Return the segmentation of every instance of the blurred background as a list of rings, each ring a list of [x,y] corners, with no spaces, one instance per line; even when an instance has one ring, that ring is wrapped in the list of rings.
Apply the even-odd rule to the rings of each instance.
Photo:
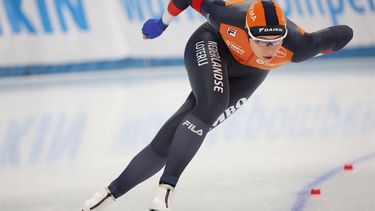
[[[154,40],[142,40],[141,27],[149,17],[161,17],[169,0],[2,0],[0,4],[0,210],[11,211],[80,210],[82,203],[96,191],[116,178],[134,155],[150,142],[160,127],[181,105],[190,91],[182,57],[187,40],[197,27],[206,20],[190,8],[175,19],[162,36]],[[346,24],[354,29],[354,38],[346,48],[338,52],[297,64],[288,64],[271,72],[265,81],[243,107],[238,103],[236,114],[224,113],[231,117],[209,134],[197,155],[182,176],[175,202],[175,210],[224,210],[375,210],[375,26],[375,0],[284,0],[279,2],[287,16],[303,28],[310,32],[334,25]],[[111,210],[147,210],[148,201],[160,175],[156,175],[121,198]],[[310,187],[322,189],[321,197],[309,197]],[[343,171],[342,166],[348,163],[355,166],[352,172]]]

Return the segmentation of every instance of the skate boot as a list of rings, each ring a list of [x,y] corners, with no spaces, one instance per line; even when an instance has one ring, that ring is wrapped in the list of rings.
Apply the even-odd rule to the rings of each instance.
[[[155,190],[153,199],[152,199],[150,207],[150,211],[171,211],[171,202],[174,189],[172,186],[165,184],[160,184]]]
[[[96,193],[89,199],[84,203],[82,211],[92,211],[90,210],[99,211],[105,211],[103,210],[115,201],[115,200],[114,196],[111,194],[109,189],[105,187]]]

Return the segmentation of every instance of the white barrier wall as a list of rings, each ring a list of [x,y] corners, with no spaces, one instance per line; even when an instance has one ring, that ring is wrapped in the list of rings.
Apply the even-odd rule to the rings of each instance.
[[[191,9],[186,10],[183,14],[178,17],[161,37],[154,41],[143,41],[141,33],[141,28],[145,20],[151,17],[160,17],[169,0],[57,0],[53,1],[41,0],[5,0],[0,2],[0,67],[32,65],[39,64],[57,64],[76,63],[88,61],[105,61],[133,57],[152,57],[156,58],[181,57],[186,42],[190,35],[204,20],[201,16]],[[316,30],[327,26],[339,24],[346,24],[354,28],[355,36],[349,47],[354,48],[375,47],[375,29],[372,23],[375,18],[375,0],[367,0],[284,0],[279,1],[288,16],[297,23],[309,31]]]
[[[159,70],[153,70],[81,74],[68,74],[19,78],[5,78],[0,81],[0,170],[11,168],[32,168],[40,166],[58,167],[64,165],[88,165],[111,161],[133,155],[150,142],[163,123],[173,114],[186,98],[190,89],[186,74],[179,69]],[[373,60],[351,60],[340,64],[324,61],[292,65],[272,73],[247,103],[221,125],[209,134],[204,147],[209,148],[221,147],[225,144],[258,143],[267,146],[277,143],[293,143],[297,144],[320,143],[324,146],[333,142],[338,146],[347,143],[356,143],[365,149],[373,151],[375,136],[375,98]],[[232,109],[226,110],[226,116],[230,115]]]

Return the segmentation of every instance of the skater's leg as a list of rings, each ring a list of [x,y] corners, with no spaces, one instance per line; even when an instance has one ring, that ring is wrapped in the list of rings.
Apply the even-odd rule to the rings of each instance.
[[[245,76],[229,78],[230,90],[230,98],[228,107],[224,111],[213,124],[210,130],[214,129],[216,127],[223,122],[236,111],[246,103],[246,102],[268,75],[268,71],[259,70],[257,71],[253,71],[250,75],[250,73]],[[240,65],[235,68],[247,68],[241,65]]]
[[[104,210],[117,198],[123,195],[135,186],[158,172],[165,164],[169,146],[172,141],[175,131],[179,124],[186,115],[191,112],[195,105],[195,99],[192,93],[190,94],[186,101],[180,108],[163,126],[150,144],[134,157],[130,163],[117,179],[116,179],[110,184],[108,188],[103,188],[86,201],[83,206],[83,211],[95,210],[99,211]]]
[[[193,110],[196,104],[196,100],[194,94],[191,92],[187,98],[185,102],[180,108],[162,127],[158,132],[154,139],[152,140],[151,144],[154,150],[161,156],[165,158],[167,158],[170,147],[177,128],[183,118]]]
[[[186,101],[180,108],[163,126],[150,144],[135,156],[126,168],[108,187],[111,192],[116,199],[121,196],[138,184],[142,182],[155,174],[165,165],[168,152],[173,137],[176,129],[178,125],[182,120],[182,118],[194,108],[195,102],[194,96],[190,94]]]
[[[138,184],[142,182],[156,173],[165,165],[166,158],[160,156],[153,150],[151,145],[149,145],[146,147],[134,157],[126,168],[108,187],[111,192],[116,199],[121,196]]]
[[[209,129],[222,112],[227,108],[229,101],[229,84],[227,68],[227,48],[218,35],[207,25],[202,25],[191,37],[186,46],[184,59],[191,86],[196,100],[196,104],[192,112],[185,117],[180,123],[175,133],[171,147],[169,151],[167,163],[163,174],[160,180],[160,183],[168,184],[172,186],[176,185],[181,174],[198,150],[204,139]],[[200,58],[196,57],[200,54]]]
[[[168,159],[167,165],[162,178],[161,179],[161,183],[155,190],[154,196],[151,202],[150,209],[151,211],[156,210],[170,210],[170,203],[173,196],[174,186],[166,185],[167,184],[171,184],[177,180],[191,158],[192,158],[202,142],[203,138],[195,138],[190,131],[186,134],[180,126],[176,132],[175,136]],[[267,71],[254,72],[245,76],[233,78],[229,78],[230,95],[229,104],[225,111],[219,117],[220,122],[216,121],[212,128],[222,122],[240,107],[253,93],[266,77],[268,73]],[[219,110],[207,112],[204,107],[202,109],[198,103],[192,114],[187,115],[186,119],[189,119],[194,116],[202,115],[206,122],[212,122],[212,118],[217,115]],[[193,127],[189,123],[184,125],[191,129],[197,132],[202,126],[198,124]],[[203,114],[204,112],[212,114],[209,116]],[[195,121],[200,122],[197,118]],[[200,97],[196,98],[200,100]],[[222,115],[225,115],[223,119]],[[205,125],[208,127],[209,124]],[[185,122],[182,123],[183,126]]]

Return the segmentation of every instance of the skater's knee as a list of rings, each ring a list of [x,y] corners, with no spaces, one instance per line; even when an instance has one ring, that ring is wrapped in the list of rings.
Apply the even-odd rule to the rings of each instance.
[[[199,102],[192,112],[192,113],[203,121],[208,124],[213,124],[216,120],[225,110],[228,106],[229,102],[229,99],[225,98],[218,98],[216,99],[208,99],[204,101]]]
[[[153,153],[154,151],[154,153],[162,158],[167,158],[170,145],[170,144],[165,145],[161,146],[160,144],[156,144],[155,142],[150,142],[152,143],[148,146]]]

